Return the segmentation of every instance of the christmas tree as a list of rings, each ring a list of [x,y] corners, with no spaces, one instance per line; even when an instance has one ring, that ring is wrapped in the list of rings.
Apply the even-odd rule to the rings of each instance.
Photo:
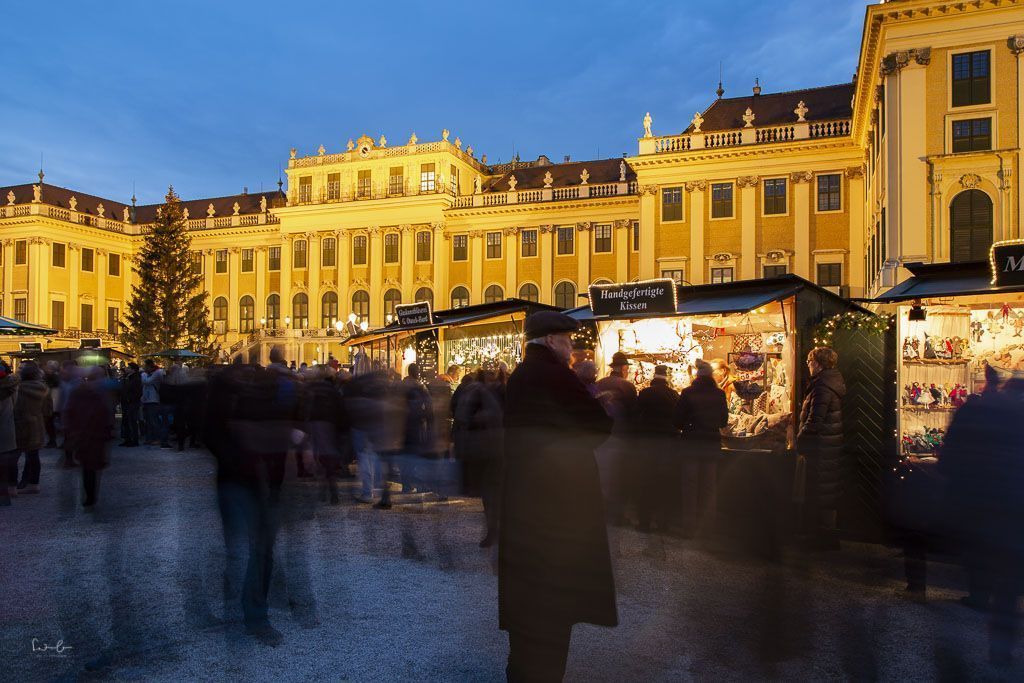
[[[179,197],[171,186],[150,230],[145,236],[143,244],[133,264],[137,279],[122,327],[121,340],[133,354],[142,355],[172,348],[186,348],[209,357],[215,357],[216,343],[211,341],[211,331],[202,274],[192,270],[190,254],[191,243]]]

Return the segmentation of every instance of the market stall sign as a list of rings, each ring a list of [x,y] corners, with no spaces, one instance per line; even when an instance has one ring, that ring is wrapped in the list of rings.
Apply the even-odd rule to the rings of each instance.
[[[20,349],[22,353],[42,353],[42,346],[40,342],[20,342]]]
[[[99,338],[80,338],[80,344],[79,349],[90,349],[101,348],[102,344],[102,340]]]
[[[400,326],[423,325],[433,324],[431,308],[429,302],[424,301],[407,304],[400,304],[395,306],[395,312]]]
[[[1009,241],[997,242],[993,244],[990,255],[993,279],[992,284],[999,286],[1024,285],[1024,240],[1011,240]]]
[[[415,337],[416,351],[416,361],[420,371],[420,376],[423,381],[433,380],[439,372],[439,348],[437,330],[429,330],[416,333]]]
[[[617,316],[637,314],[675,314],[677,309],[676,283],[671,279],[655,279],[635,283],[599,284],[589,286],[589,295],[592,312],[596,315],[609,316]]]

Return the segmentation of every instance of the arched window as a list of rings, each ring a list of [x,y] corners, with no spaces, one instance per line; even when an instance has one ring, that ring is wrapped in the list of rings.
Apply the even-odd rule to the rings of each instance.
[[[458,286],[452,290],[451,297],[451,307],[456,308],[468,306],[470,297],[468,289],[463,286]]]
[[[294,329],[304,329],[308,327],[308,297],[306,293],[300,292],[293,297],[292,316],[292,325]]]
[[[353,293],[352,298],[352,312],[356,314],[359,322],[368,321],[370,304],[369,294],[364,290],[360,290]]]
[[[606,285],[611,284],[613,283],[609,280],[604,278],[599,278],[592,283],[595,285]]]
[[[539,289],[535,284],[529,283],[524,283],[519,290],[518,298],[535,303],[539,301]]]
[[[321,328],[329,329],[333,327],[335,322],[339,319],[338,312],[338,296],[336,292],[332,291],[327,291],[322,298],[322,313]]]
[[[280,298],[278,294],[271,294],[267,299],[266,324],[268,328],[275,329],[279,327],[280,319]]]
[[[950,207],[950,248],[951,262],[987,261],[993,238],[993,209],[992,202],[988,195],[982,191],[972,189],[960,193],[952,201]]]
[[[433,293],[431,289],[426,287],[422,287],[417,290],[413,299],[417,302],[426,302],[430,304],[431,309],[433,309]]]
[[[241,298],[239,304],[239,331],[242,333],[250,333],[254,331],[255,327],[255,310],[254,301],[251,296],[247,295]]]
[[[498,285],[490,285],[485,289],[484,296],[484,303],[494,303],[502,300],[504,297],[503,289]]]
[[[384,314],[386,319],[389,315],[393,317],[395,316],[395,308],[397,305],[402,303],[401,298],[401,292],[396,289],[388,289],[384,295]]]
[[[576,287],[572,282],[564,281],[555,286],[555,306],[566,309],[577,307]]]
[[[226,297],[217,297],[214,302],[213,307],[213,316],[215,322],[226,322],[227,316],[228,303]]]

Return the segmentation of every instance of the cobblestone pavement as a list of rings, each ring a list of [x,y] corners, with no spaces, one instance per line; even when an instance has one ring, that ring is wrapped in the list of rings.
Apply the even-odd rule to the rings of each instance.
[[[213,486],[214,461],[206,452],[116,449],[101,484],[101,503],[96,513],[84,513],[79,506],[79,471],[56,468],[57,451],[44,451],[43,493],[15,499],[12,507],[0,508],[0,565],[4,598],[0,603],[0,680],[385,680],[503,680],[506,638],[497,628],[496,587],[492,553],[478,548],[482,513],[474,499],[431,505],[405,504],[386,512],[345,500],[341,506],[318,505],[314,520],[278,536],[277,553],[303,548],[310,567],[319,625],[292,618],[283,579],[276,575],[271,594],[271,620],[285,636],[280,648],[264,647],[245,637],[237,620],[226,620],[222,594],[223,546]],[[985,617],[957,604],[959,573],[949,566],[936,568],[926,605],[903,599],[899,552],[876,546],[847,544],[842,553],[809,556],[792,552],[775,565],[749,559],[722,546],[611,529],[621,623],[617,629],[577,626],[574,631],[567,680],[627,680],[876,679],[903,680],[951,678],[1022,679],[1024,666],[998,669],[988,665]],[[66,651],[32,651],[63,640]]]

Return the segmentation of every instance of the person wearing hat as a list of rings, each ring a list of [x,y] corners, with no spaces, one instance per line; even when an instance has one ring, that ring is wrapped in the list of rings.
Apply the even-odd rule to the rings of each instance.
[[[725,391],[719,387],[713,375],[714,370],[711,364],[698,360],[695,365],[695,376],[690,386],[681,391],[675,410],[675,424],[681,432],[683,468],[682,495],[684,510],[683,521],[684,535],[691,536],[700,526],[713,527],[717,498],[717,462],[721,454],[721,438],[720,429],[728,425],[728,407]]]
[[[640,468],[636,458],[632,457],[634,444],[637,392],[634,383],[628,379],[631,364],[625,353],[615,352],[612,357],[609,374],[596,383],[596,395],[607,413],[613,420],[612,438],[606,443],[599,456],[600,463],[603,467],[603,479],[606,483],[606,497],[609,507],[609,517],[613,524],[621,525],[626,523],[626,509],[631,502],[636,503],[635,490]]]
[[[562,313],[542,310],[526,318],[524,358],[508,379],[504,415],[506,460],[499,529],[499,628],[508,632],[510,648],[506,673],[509,681],[561,680],[564,675],[573,624],[582,623],[615,627],[618,623],[615,591],[599,477],[593,452],[609,435],[613,422],[568,366],[572,351],[572,335],[579,323]]]
[[[670,368],[665,365],[657,365],[650,385],[639,392],[637,403],[638,454],[641,462],[635,497],[637,504],[638,523],[641,531],[648,531],[653,520],[661,531],[666,531],[671,516],[667,503],[677,497],[671,487],[671,481],[679,481],[678,458],[678,431],[673,417],[678,395],[670,384]]]

